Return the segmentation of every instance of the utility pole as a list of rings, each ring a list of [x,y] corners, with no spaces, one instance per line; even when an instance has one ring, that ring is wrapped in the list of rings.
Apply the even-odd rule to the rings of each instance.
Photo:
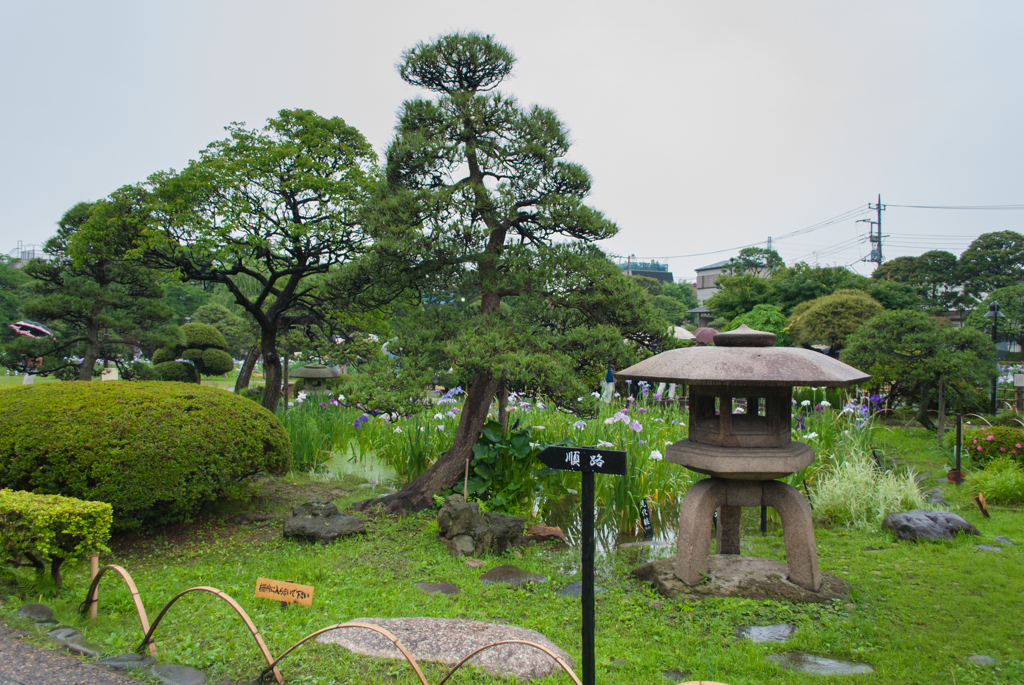
[[[875,209],[877,218],[876,222],[870,222],[873,229],[877,228],[877,235],[873,230],[870,237],[870,241],[872,245],[872,250],[871,261],[875,262],[877,267],[883,263],[882,244],[882,213],[884,206],[881,202],[880,193],[877,202],[873,207],[869,202],[869,208]]]
[[[769,236],[767,239],[767,249],[770,251],[772,248],[772,238]]]

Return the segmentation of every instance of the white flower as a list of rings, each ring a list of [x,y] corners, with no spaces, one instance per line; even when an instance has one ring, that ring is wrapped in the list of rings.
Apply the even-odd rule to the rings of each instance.
[[[442,424],[438,424],[435,428],[436,430],[441,431],[445,430],[445,426]]]
[[[541,425],[537,426],[533,426],[533,429],[536,430],[545,430],[546,428],[545,426]]]
[[[663,459],[663,456],[661,452],[656,450],[652,450],[650,454],[650,459],[658,461]]]
[[[394,433],[398,433],[399,434],[403,432],[401,428],[397,426],[396,426],[394,430]]]
[[[823,407],[831,407],[831,403],[826,400],[822,400],[819,404]]]
[[[434,418],[438,420],[443,420],[443,414],[439,412],[434,415]]]
[[[346,397],[344,395],[340,394],[339,394],[337,398],[338,401],[340,402],[344,402],[346,401]]]
[[[601,392],[595,391],[591,393],[592,396],[596,398],[600,398],[601,394],[599,393]]]
[[[670,440],[666,440],[665,443],[666,446],[670,446],[674,443]]]
[[[800,403],[802,407],[803,406],[806,407],[811,405],[811,401],[809,400],[804,400]]]
[[[802,436],[804,439],[809,440],[814,439],[818,437],[818,435],[816,432],[812,432],[806,434]]]
[[[421,427],[423,426],[419,427],[419,430],[422,432],[426,430],[425,427]]]
[[[573,424],[573,428],[577,430],[581,430],[585,428],[587,423],[583,420],[578,420]]]
[[[597,446],[601,448],[605,448],[614,447],[613,443],[607,442],[603,440],[599,440]]]

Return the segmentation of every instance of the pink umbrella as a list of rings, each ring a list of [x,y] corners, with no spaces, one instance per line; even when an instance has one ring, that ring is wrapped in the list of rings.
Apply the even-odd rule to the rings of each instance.
[[[50,329],[44,325],[40,323],[32,321],[19,321],[9,325],[9,327],[21,335],[23,335],[34,338],[41,338],[45,336],[54,337]]]
[[[713,338],[718,332],[715,328],[698,328],[694,333],[694,338],[698,344],[709,345],[713,345]]]

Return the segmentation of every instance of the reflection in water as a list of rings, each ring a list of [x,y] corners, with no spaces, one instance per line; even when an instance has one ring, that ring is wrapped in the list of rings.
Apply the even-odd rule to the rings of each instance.
[[[644,540],[644,533],[639,520],[635,521],[632,530],[620,533],[613,510],[598,507],[596,514],[596,519],[594,528],[596,553],[600,555],[629,543],[636,543]],[[576,548],[581,548],[581,508],[579,495],[571,495],[550,507],[550,513],[546,520],[547,525],[557,526],[562,529],[569,544]],[[674,544],[676,539],[679,514],[679,502],[674,502],[661,506],[649,502],[650,518],[654,534],[652,547]]]

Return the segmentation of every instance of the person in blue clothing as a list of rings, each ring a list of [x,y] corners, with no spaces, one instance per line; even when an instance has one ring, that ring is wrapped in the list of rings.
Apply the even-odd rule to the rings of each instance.
[[[614,377],[613,367],[609,365],[604,379],[601,384],[602,386],[602,395],[601,400],[607,404],[611,402],[614,391],[615,378]]]

